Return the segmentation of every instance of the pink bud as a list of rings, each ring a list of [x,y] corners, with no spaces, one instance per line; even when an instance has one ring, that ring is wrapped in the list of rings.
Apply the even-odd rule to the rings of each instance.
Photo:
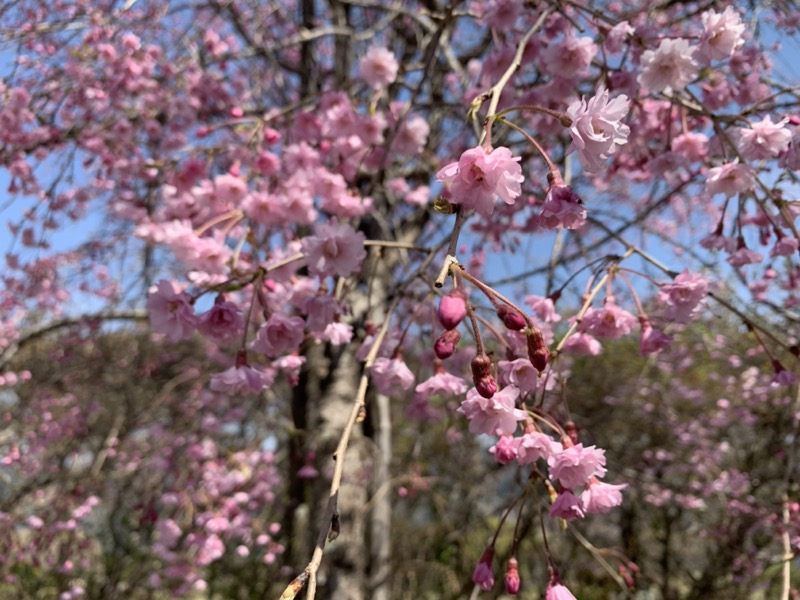
[[[480,560],[477,564],[473,572],[472,579],[473,583],[485,591],[490,590],[494,584],[494,579],[492,571],[492,564],[494,553],[494,547],[489,545],[484,552]]]
[[[527,323],[525,317],[515,309],[512,309],[502,304],[497,311],[497,315],[508,329],[516,331],[521,331],[527,327]]]
[[[453,330],[443,332],[435,342],[434,347],[434,352],[439,359],[443,360],[449,357],[453,354],[458,343],[461,337],[457,330],[453,329]]]
[[[506,593],[513,596],[518,594],[521,582],[518,572],[518,561],[513,557],[508,560],[506,573],[504,581]]]
[[[549,357],[549,352],[545,344],[541,331],[538,327],[534,326],[526,331],[526,336],[528,355],[529,359],[534,367],[541,372],[545,370]]]
[[[440,300],[437,316],[441,324],[445,329],[450,330],[455,329],[467,314],[466,299],[464,292],[460,289],[454,289]]]

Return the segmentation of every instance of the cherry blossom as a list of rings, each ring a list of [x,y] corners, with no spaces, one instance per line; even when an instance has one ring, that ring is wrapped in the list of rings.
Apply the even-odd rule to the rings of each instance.
[[[453,202],[474,210],[485,217],[494,213],[494,203],[497,196],[507,204],[512,205],[521,193],[521,184],[524,180],[519,163],[520,158],[514,158],[508,148],[502,147],[495,148],[488,154],[483,147],[479,146],[464,152],[458,162],[451,163],[440,170],[437,174],[437,180],[450,184]]]
[[[359,74],[371,87],[377,90],[386,86],[394,82],[398,73],[399,65],[393,53],[386,48],[376,45],[372,45],[366,52],[359,65]]]
[[[678,92],[684,89],[698,75],[699,67],[694,58],[695,48],[691,47],[687,39],[663,39],[656,50],[645,50],[641,58],[641,66],[642,70],[637,79],[639,84],[647,88],[652,92]]]
[[[155,331],[165,334],[170,341],[178,341],[190,337],[197,327],[198,319],[194,314],[190,298],[186,293],[181,291],[176,284],[162,279],[150,289],[147,305],[151,324]]]
[[[526,418],[526,413],[519,409],[515,408],[514,404],[519,395],[519,390],[513,386],[507,386],[489,398],[484,397],[473,387],[467,393],[466,398],[461,404],[457,411],[468,418],[470,432],[478,434],[483,433],[493,435],[513,434],[517,427],[517,422]]]
[[[706,192],[710,195],[723,194],[728,197],[732,197],[740,193],[752,190],[755,185],[755,179],[753,171],[749,166],[739,163],[738,159],[734,159],[733,161],[720,166],[711,168],[708,172],[708,176],[706,182]]]
[[[349,225],[331,222],[319,224],[315,228],[315,235],[309,236],[302,239],[302,247],[309,268],[315,275],[326,276],[336,275],[343,276],[348,276],[359,270],[366,255],[363,245],[365,237],[363,233],[354,231]]]
[[[609,100],[609,91],[600,86],[594,96],[587,101],[582,97],[580,101],[573,102],[567,109],[567,114],[571,120],[570,133],[572,140],[571,150],[577,150],[580,162],[587,173],[597,173],[603,166],[602,162],[615,152],[617,146],[627,143],[630,128],[620,121],[627,115],[630,104],[627,96],[621,95]],[[568,197],[572,190],[568,187],[561,190],[557,197],[550,198],[552,201],[575,202],[578,196]],[[548,192],[548,199],[551,195],[552,187]]]
[[[742,23],[741,17],[733,6],[727,6],[723,12],[719,13],[713,10],[706,11],[700,15],[703,28],[703,32],[701,36],[699,49],[700,55],[708,61],[717,60],[723,60],[729,57],[744,44],[743,34],[746,26]]]
[[[594,446],[585,447],[580,443],[549,456],[548,461],[549,471],[552,478],[557,480],[567,489],[575,489],[588,483],[591,477],[602,477],[606,472],[605,466],[606,462],[604,455],[605,451]]]

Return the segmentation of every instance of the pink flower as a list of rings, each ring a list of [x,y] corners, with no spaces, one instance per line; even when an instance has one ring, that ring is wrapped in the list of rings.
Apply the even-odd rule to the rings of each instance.
[[[539,320],[548,323],[555,323],[560,321],[561,317],[555,309],[554,305],[554,301],[552,297],[543,297],[535,295],[529,295],[525,297],[525,302],[537,316]]]
[[[500,464],[507,464],[513,461],[517,458],[517,448],[519,438],[515,438],[510,435],[503,435],[497,440],[496,444],[489,448],[489,452],[494,456],[496,462]]]
[[[738,268],[752,264],[757,264],[763,261],[763,256],[758,252],[750,249],[743,245],[728,257],[727,262],[732,266]]]
[[[586,223],[587,212],[580,197],[567,185],[556,185],[549,188],[537,220],[538,226],[545,229],[579,229]]]
[[[549,472],[552,479],[557,479],[566,489],[574,489],[587,483],[591,477],[602,477],[606,472],[604,450],[592,446],[584,448],[580,443],[551,456],[548,460]]]
[[[548,585],[546,592],[545,600],[576,600],[575,596],[563,585],[559,583]]]
[[[555,441],[549,436],[540,432],[532,431],[525,434],[519,439],[517,453],[517,462],[521,465],[526,465],[533,464],[540,459],[549,460],[550,457],[558,453],[562,452],[563,448],[561,444]]]
[[[601,85],[588,103],[584,98],[571,104],[566,111],[571,120],[570,133],[572,140],[570,151],[577,150],[579,159],[585,171],[592,174],[601,171],[602,162],[615,152],[616,146],[626,144],[630,131],[629,127],[621,122],[628,112],[630,104],[626,95],[620,95],[609,101],[609,92]],[[568,201],[564,192],[558,198],[563,202]]]
[[[611,299],[607,299],[601,309],[595,309],[590,307],[585,314],[579,328],[585,332],[589,332],[601,338],[618,339],[630,333],[633,327],[637,325],[639,320],[627,311],[621,308]]]
[[[646,355],[654,354],[669,347],[674,339],[660,330],[654,329],[648,321],[642,325],[640,341],[640,354]]]
[[[346,344],[350,342],[353,336],[353,327],[349,324],[336,321],[328,324],[325,328],[319,339],[323,341],[328,342],[334,346],[338,346]]]
[[[504,31],[510,30],[514,27],[516,20],[522,9],[522,4],[517,0],[487,0],[483,5],[481,13],[485,22],[488,27]]]
[[[797,251],[800,244],[796,238],[787,236],[781,236],[776,242],[770,253],[770,257],[783,256],[791,256]]]
[[[251,343],[251,347],[254,351],[262,353],[272,358],[276,358],[282,355],[294,352],[303,340],[305,323],[302,318],[294,316],[290,317],[280,313],[273,313],[267,321],[260,327],[255,340]]]
[[[211,309],[200,316],[200,320],[198,324],[198,330],[203,334],[221,341],[227,341],[241,334],[243,329],[244,323],[241,313],[241,309],[235,304],[224,300],[215,301]]]
[[[684,157],[690,161],[697,161],[704,160],[708,153],[708,137],[702,133],[694,132],[688,132],[677,136],[672,140],[671,147],[673,152]]]
[[[272,375],[258,370],[246,365],[232,367],[223,372],[212,375],[209,387],[214,391],[229,393],[237,393],[243,391],[259,392],[273,383],[273,379]]]
[[[519,390],[513,386],[508,386],[494,394],[491,399],[481,396],[474,387],[469,390],[465,399],[457,410],[469,420],[469,429],[471,433],[495,435],[513,434],[517,428],[517,422],[526,419],[525,411],[515,408],[514,404],[519,396]]]
[[[627,487],[627,484],[614,485],[601,482],[596,479],[592,479],[587,487],[581,495],[581,499],[584,509],[587,514],[601,514],[609,512],[613,508],[620,505],[622,501],[622,497],[621,490]]]
[[[732,197],[742,192],[749,191],[753,189],[755,185],[755,178],[753,170],[749,166],[738,163],[738,158],[731,162],[709,170],[705,188],[707,193],[712,196],[719,193],[723,194],[727,197]]]
[[[598,47],[593,41],[591,37],[575,37],[570,31],[559,41],[550,43],[542,57],[542,64],[550,74],[562,77],[568,77],[586,74],[594,57],[598,51]]]
[[[422,117],[418,115],[407,117],[398,129],[397,133],[393,141],[392,149],[400,154],[413,155],[418,154],[424,147],[430,132],[430,128],[427,121]]]
[[[537,388],[539,377],[539,371],[534,367],[529,359],[525,358],[521,358],[513,361],[498,361],[498,368],[508,382],[515,386],[524,394],[532,391]]]
[[[747,160],[758,160],[774,158],[788,149],[792,136],[791,132],[784,126],[789,120],[785,119],[773,124],[769,115],[762,120],[751,124],[751,128],[736,128],[737,148]]]
[[[743,34],[745,27],[738,12],[731,6],[727,6],[722,14],[710,9],[701,15],[701,21],[703,25],[703,32],[701,36],[699,54],[709,62],[713,60],[722,60],[729,57],[744,44]]]
[[[689,322],[705,298],[709,288],[709,281],[700,275],[685,270],[675,278],[673,282],[662,285],[658,295],[658,300],[667,304],[666,318],[683,323]]]
[[[694,59],[695,48],[689,45],[689,40],[682,39],[663,39],[657,49],[644,51],[641,58],[642,71],[637,78],[638,83],[653,92],[671,91],[678,92],[685,88],[698,74],[699,66]]]
[[[585,514],[581,500],[571,490],[565,490],[558,494],[549,511],[550,518],[560,518],[569,521],[585,518]]]
[[[394,358],[390,359],[381,357],[376,359],[371,368],[372,381],[379,393],[389,396],[398,396],[398,390],[406,391],[414,384],[415,378],[413,374],[401,358]]]
[[[434,351],[438,359],[443,360],[450,357],[455,351],[457,345],[461,338],[460,334],[456,328],[452,330],[447,330],[440,335],[436,340],[434,344]]]
[[[512,596],[518,594],[521,585],[518,569],[518,561],[513,557],[508,560],[506,573],[504,579],[504,585],[506,593]]]
[[[415,393],[424,397],[460,395],[467,391],[467,383],[461,378],[443,371],[434,375],[425,381],[417,385],[415,389]]]
[[[160,280],[156,285],[150,288],[147,303],[147,307],[151,325],[154,331],[165,334],[170,341],[177,341],[189,338],[197,328],[197,318],[194,314],[191,299],[185,292],[181,292],[176,284],[165,280]]]
[[[372,45],[359,63],[359,75],[373,88],[377,90],[394,82],[397,76],[399,65],[393,53],[386,48],[376,45]]]
[[[800,170],[800,130],[796,128],[786,153],[779,159],[779,166],[785,169],[794,170]]]
[[[570,354],[580,356],[596,356],[601,353],[602,347],[599,341],[587,333],[577,332],[570,336],[564,346],[564,352]]]
[[[196,563],[200,566],[206,566],[218,559],[222,557],[225,551],[225,546],[221,539],[215,533],[209,536],[202,542],[195,558]]]
[[[302,238],[302,250],[305,255],[308,268],[313,274],[325,277],[335,275],[345,277],[360,270],[363,261],[367,254],[363,246],[365,239],[365,234],[356,231],[348,225],[334,222],[320,223],[315,228],[315,235]]]
[[[450,184],[454,203],[463,205],[467,208],[473,209],[484,217],[493,214],[495,197],[500,197],[506,204],[513,205],[516,199],[521,193],[521,182],[525,180],[518,162],[522,159],[512,157],[510,149],[503,147],[496,148],[488,155],[482,146],[463,152],[458,162],[450,163],[437,173],[437,180]]]
[[[626,40],[632,36],[635,32],[635,30],[628,21],[621,21],[609,30],[604,43],[604,47],[607,52],[614,54],[621,52],[625,47]]]

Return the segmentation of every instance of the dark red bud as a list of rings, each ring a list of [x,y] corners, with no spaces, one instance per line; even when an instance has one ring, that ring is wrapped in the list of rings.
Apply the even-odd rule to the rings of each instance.
[[[453,329],[453,330],[443,332],[437,339],[434,344],[434,351],[437,357],[442,360],[450,357],[454,352],[461,337],[457,330]]]
[[[497,313],[498,316],[506,327],[511,330],[520,331],[527,327],[527,323],[525,318],[521,313],[516,310],[503,305],[498,308]]]
[[[491,374],[491,360],[484,352],[475,356],[471,362],[471,368],[473,376],[473,382],[478,393],[485,398],[491,398],[497,391],[497,384]]]
[[[534,326],[526,331],[526,335],[527,347],[529,359],[534,367],[540,372],[544,371],[547,365],[549,357],[549,352],[546,346],[540,329]]]
[[[467,312],[466,300],[466,296],[461,289],[454,289],[446,295],[441,298],[437,314],[440,324],[447,330],[455,329],[466,316]]]

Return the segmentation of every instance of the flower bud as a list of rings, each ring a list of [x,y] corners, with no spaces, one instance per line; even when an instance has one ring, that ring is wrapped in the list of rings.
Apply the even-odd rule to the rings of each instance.
[[[473,572],[472,579],[473,583],[485,591],[490,590],[494,584],[494,579],[492,571],[492,564],[494,553],[494,547],[490,545],[484,552],[480,560],[477,564]]]
[[[498,390],[496,382],[491,374],[491,359],[484,353],[476,355],[471,362],[471,368],[473,376],[473,382],[478,393],[485,398],[491,398]]]
[[[443,332],[437,339],[434,344],[434,352],[439,359],[443,360],[451,356],[454,352],[461,337],[457,330],[453,329],[453,330]]]
[[[465,317],[467,313],[466,298],[464,292],[460,289],[454,289],[446,295],[441,298],[437,313],[438,319],[442,326],[447,330],[452,330],[456,328]]]
[[[501,305],[497,310],[497,314],[503,323],[509,330],[520,331],[527,327],[526,319],[521,313],[516,310],[503,305]]]
[[[513,596],[518,594],[520,587],[520,579],[518,571],[518,561],[513,557],[507,561],[507,568],[504,581],[505,589],[506,593]]]
[[[543,372],[546,368],[549,357],[549,352],[546,346],[540,329],[535,326],[526,330],[526,336],[528,356],[532,364],[539,372]]]

